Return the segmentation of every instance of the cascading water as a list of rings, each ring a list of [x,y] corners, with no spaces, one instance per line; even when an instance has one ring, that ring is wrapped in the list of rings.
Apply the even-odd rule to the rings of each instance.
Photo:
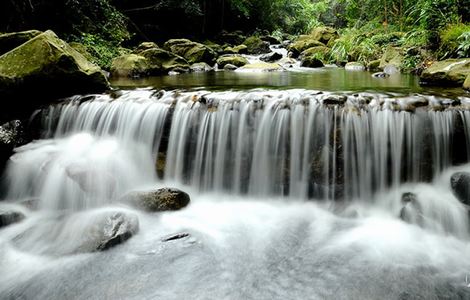
[[[8,205],[18,206],[18,202],[37,199],[39,211],[20,208],[28,216],[24,221],[0,230],[0,288],[0,294],[10,298],[83,299],[87,298],[176,299],[371,299],[413,299],[470,298],[465,277],[469,274],[470,234],[467,208],[454,197],[448,184],[453,171],[468,170],[468,165],[452,166],[469,161],[470,115],[466,110],[468,98],[444,99],[423,95],[408,96],[382,93],[334,93],[303,90],[268,91],[264,90],[215,92],[203,91],[157,91],[145,89],[110,95],[76,97],[42,111],[44,138],[17,149],[8,169]],[[165,186],[171,184],[183,187],[192,195],[192,205],[183,211],[153,215],[121,205],[120,200],[129,191],[153,185]],[[140,232],[126,243],[106,252],[81,254],[84,243],[96,229],[93,224],[108,210],[134,214],[140,223]],[[190,237],[179,242],[163,243],[162,239],[170,233],[188,232]],[[414,199],[404,203],[405,195],[413,195]],[[54,281],[69,283],[54,288]]]

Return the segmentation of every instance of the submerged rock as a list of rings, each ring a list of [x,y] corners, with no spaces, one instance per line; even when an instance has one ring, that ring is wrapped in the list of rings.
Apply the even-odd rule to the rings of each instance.
[[[0,228],[5,227],[12,224],[17,223],[21,221],[25,218],[24,214],[18,211],[12,209],[0,207]]]
[[[28,31],[14,32],[10,33],[0,34],[0,55],[1,55],[23,44],[33,38],[41,34],[43,32],[36,30],[30,30]]]
[[[101,92],[109,88],[109,84],[104,73],[99,67],[91,63],[82,55],[62,40],[57,37],[52,31],[47,31],[30,40],[18,47],[0,56],[0,94],[26,95],[32,93],[36,96],[41,95],[52,95],[63,96],[80,93],[84,93]],[[38,96],[34,99],[40,99]]]
[[[407,192],[402,194],[401,200],[403,205],[404,205],[400,211],[399,217],[404,221],[411,224],[423,225],[423,219],[422,208],[419,202],[416,194],[409,192]]]
[[[175,188],[162,188],[157,190],[147,191],[138,191],[132,192],[124,196],[124,201],[132,203],[138,207],[150,212],[170,211],[179,210],[185,207],[189,204],[190,200],[189,195],[185,192]]]
[[[465,59],[450,59],[433,63],[432,65],[421,74],[420,80],[420,84],[425,85],[431,85],[454,86],[462,86],[467,78],[470,74],[470,57]]]
[[[223,56],[218,59],[217,62],[218,67],[222,69],[223,68],[228,64],[233,65],[237,67],[241,67],[249,63],[249,61],[244,57],[237,55],[230,55],[228,56]]]
[[[457,199],[466,205],[470,205],[470,173],[466,172],[457,172],[452,175],[450,179],[450,182],[452,190]]]
[[[372,77],[381,78],[386,78],[390,77],[390,74],[383,72],[377,72],[373,74],[372,73]]]
[[[280,64],[275,63],[257,62],[259,63],[247,64],[240,68],[240,70],[250,70],[264,72],[280,71],[284,70]]]
[[[97,232],[99,239],[97,239],[98,243],[96,249],[100,251],[106,250],[124,242],[131,238],[132,236],[138,232],[139,226],[138,218],[134,215],[121,213],[119,212],[110,215],[106,217],[100,225],[101,225]]]

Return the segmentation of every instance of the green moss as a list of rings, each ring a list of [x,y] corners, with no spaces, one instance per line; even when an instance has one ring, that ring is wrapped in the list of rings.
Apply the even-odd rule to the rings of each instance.
[[[233,65],[237,67],[241,67],[249,63],[247,59],[241,56],[236,55],[233,55],[229,56],[225,56],[218,58],[217,63],[218,67],[221,69],[225,67],[225,65],[229,64]]]
[[[270,52],[269,45],[269,43],[265,42],[258,37],[256,36],[251,36],[246,39],[242,44],[247,46],[248,53],[251,54],[259,54],[266,53]]]

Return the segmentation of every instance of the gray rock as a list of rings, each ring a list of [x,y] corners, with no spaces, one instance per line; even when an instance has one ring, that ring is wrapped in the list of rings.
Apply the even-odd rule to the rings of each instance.
[[[105,218],[102,229],[100,232],[101,238],[97,247],[96,250],[103,251],[122,243],[126,241],[131,238],[134,234],[138,232],[139,226],[138,218],[134,215],[129,215],[122,213],[115,213]]]
[[[234,70],[238,69],[238,67],[234,65],[230,64],[226,64],[223,68],[224,70],[229,71],[234,71]]]
[[[282,54],[281,54],[277,52],[270,52],[272,53],[262,55],[260,58],[261,61],[268,62],[275,62],[283,58]]]
[[[124,196],[124,201],[129,202],[134,205],[144,210],[151,212],[170,211],[179,210],[185,207],[189,204],[190,200],[189,195],[185,192],[175,188],[162,188],[157,190],[145,191],[138,191],[132,192]]]
[[[452,190],[457,199],[466,205],[470,205],[470,173],[466,172],[457,172],[452,175],[450,179],[450,182]]]
[[[25,218],[24,214],[18,211],[11,209],[4,208],[0,208],[0,228],[5,227],[12,224],[17,223],[21,221]]]
[[[390,74],[383,72],[377,72],[371,75],[374,77],[379,78],[386,78],[390,77]]]
[[[213,70],[213,68],[206,63],[202,62],[200,63],[196,63],[190,66],[190,71],[193,72],[208,72]]]

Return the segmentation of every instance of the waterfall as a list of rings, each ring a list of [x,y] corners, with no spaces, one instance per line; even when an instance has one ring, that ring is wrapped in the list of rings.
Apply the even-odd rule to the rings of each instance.
[[[368,202],[375,194],[397,188],[404,182],[429,182],[459,158],[461,163],[467,160],[468,125],[470,116],[462,106],[455,110],[455,103],[447,100],[447,108],[433,98],[422,95],[407,96],[375,93],[331,93],[303,90],[271,91],[258,90],[217,92],[199,91],[194,92],[138,90],[123,92],[120,96],[100,95],[95,97],[73,98],[59,105],[54,105],[42,112],[46,138],[69,139],[75,135],[86,133],[95,138],[99,148],[104,139],[112,139],[122,153],[128,151],[119,160],[128,160],[140,175],[134,181],[125,177],[119,181],[135,183],[144,177],[153,179],[155,160],[163,159],[165,180],[183,183],[202,191],[222,191],[235,194],[248,194],[256,196],[283,196],[295,199],[358,199]],[[31,181],[40,174],[17,168],[22,175],[11,174],[14,182],[20,177],[20,182]],[[23,192],[19,184],[12,184],[12,198]],[[27,145],[18,155],[32,147]],[[106,172],[113,174],[115,166]],[[120,156],[115,152],[105,155]],[[71,170],[64,170],[70,176]]]

